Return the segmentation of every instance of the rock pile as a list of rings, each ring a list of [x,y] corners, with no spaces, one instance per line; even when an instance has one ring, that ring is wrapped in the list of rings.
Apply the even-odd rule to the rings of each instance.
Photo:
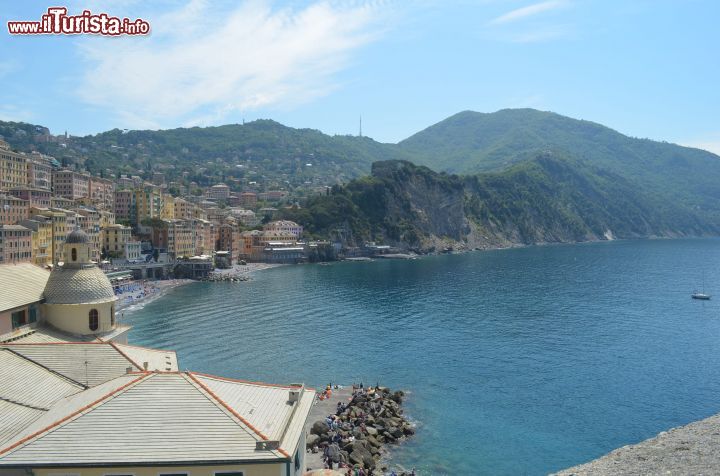
[[[227,273],[212,273],[206,278],[202,279],[202,281],[211,282],[235,282],[248,281],[250,277],[240,275],[240,276]]]
[[[416,429],[404,416],[401,406],[404,395],[402,391],[391,392],[387,387],[356,390],[348,404],[339,403],[336,413],[327,417],[325,421],[316,421],[312,426],[307,441],[308,450],[323,451],[325,461],[351,466],[359,465],[370,472],[376,469],[382,456],[383,445],[400,441],[414,434]]]

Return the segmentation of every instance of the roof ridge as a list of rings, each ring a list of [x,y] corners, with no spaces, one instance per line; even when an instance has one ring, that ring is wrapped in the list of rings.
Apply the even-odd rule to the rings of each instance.
[[[115,343],[115,344],[127,347],[135,348],[136,349],[140,349],[157,352],[167,352],[178,353],[174,350],[168,349],[159,349],[150,347],[140,346],[124,343]]]
[[[47,412],[49,410],[48,408],[40,407],[35,406],[17,401],[6,397],[0,396],[0,400],[3,401],[20,406],[36,410],[41,411]]]
[[[303,385],[290,385],[276,384],[259,381],[254,381],[218,376],[210,374],[199,372],[190,371],[188,373],[218,380],[225,381],[255,385],[260,386],[265,386],[279,388],[285,388],[290,389],[303,387]]]
[[[56,342],[10,342],[0,343],[0,346],[5,346],[9,345],[14,346],[28,346],[51,345],[67,345],[86,344],[99,345],[103,344],[107,344],[109,342],[101,341],[98,342],[94,341],[60,341]]]
[[[46,433],[52,429],[61,425],[88,410],[117,394],[136,384],[152,375],[151,373],[144,373],[137,378],[113,390],[94,401],[78,409],[62,418],[43,428],[17,441],[11,445],[5,448],[0,448],[0,455],[7,453],[32,440]]]
[[[0,347],[0,350],[3,350],[9,352],[17,357],[25,360],[65,380],[80,387],[81,391],[89,388],[89,386],[75,380],[62,373],[52,369],[38,362],[33,359],[18,352],[10,348],[4,347]]]
[[[187,372],[183,373],[188,377],[198,386],[214,400],[228,411],[236,418],[251,430],[264,441],[270,441],[268,437],[254,426],[208,387],[204,384],[191,372]],[[286,451],[278,447],[278,451],[288,458],[290,457]]]
[[[126,354],[121,350],[120,350],[114,342],[110,341],[106,342],[113,348],[121,355],[127,360],[141,371],[148,371],[144,367],[139,365]]]

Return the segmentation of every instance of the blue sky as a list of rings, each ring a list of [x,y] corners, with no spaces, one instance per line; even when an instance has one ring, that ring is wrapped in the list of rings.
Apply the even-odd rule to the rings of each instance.
[[[511,107],[533,107],[602,123],[627,134],[706,148],[720,154],[720,27],[720,2],[707,0],[567,0],[269,1],[255,0],[238,2],[114,0],[66,3],[71,15],[86,10],[149,20],[153,32],[147,37],[46,36],[10,36],[4,24],[8,20],[36,20],[55,2],[3,2],[0,48],[0,119],[25,121],[49,126],[53,133],[92,134],[113,128],[132,129],[214,125],[268,117],[290,126],[315,128],[330,134],[356,134],[361,114],[364,134],[382,142],[396,142],[456,112],[468,109],[485,112]]]

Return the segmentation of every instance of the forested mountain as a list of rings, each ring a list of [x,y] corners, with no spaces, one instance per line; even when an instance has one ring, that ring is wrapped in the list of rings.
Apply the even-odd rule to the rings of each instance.
[[[507,109],[488,114],[466,111],[452,116],[422,131],[399,143],[401,149],[412,156],[412,161],[439,171],[468,174],[492,171],[500,171],[547,151],[557,152],[583,161],[632,181],[649,194],[657,193],[693,209],[700,209],[716,214],[720,212],[720,157],[709,152],[668,143],[628,137],[604,126],[592,122],[573,119],[553,113],[527,109]]]
[[[340,235],[351,241],[375,240],[423,249],[441,246],[473,247],[652,236],[716,235],[720,233],[720,157],[708,152],[666,143],[628,137],[601,125],[526,108],[492,113],[461,112],[396,144],[383,144],[365,137],[329,136],[315,130],[290,128],[266,119],[239,125],[154,131],[111,131],[87,137],[52,137],[45,127],[19,123],[0,122],[0,135],[18,150],[36,150],[53,155],[65,164],[105,175],[124,173],[151,178],[154,172],[162,172],[168,181],[204,186],[223,181],[236,190],[281,188],[290,191],[292,201],[300,200],[300,207],[283,211],[287,217],[299,221],[314,236]],[[334,186],[329,196],[317,195],[327,185]]]
[[[332,195],[312,198],[305,207],[284,210],[285,216],[304,224],[309,232],[317,236],[327,236],[343,231],[356,245],[368,239],[423,251],[439,250],[446,247],[461,248],[484,248],[522,244],[589,241],[620,238],[698,236],[720,234],[720,221],[639,189],[635,183],[614,173],[599,169],[584,161],[549,153],[543,153],[506,171],[464,176],[450,175],[402,161],[379,162],[374,164],[372,175],[333,189]]]

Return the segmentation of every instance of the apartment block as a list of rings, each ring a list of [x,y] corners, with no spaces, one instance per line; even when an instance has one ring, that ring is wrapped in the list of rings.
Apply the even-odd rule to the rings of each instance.
[[[0,225],[0,264],[4,264],[28,262],[32,262],[32,243],[31,230],[19,225]]]
[[[27,201],[14,196],[0,193],[0,224],[4,224],[8,225],[15,224],[20,221],[28,218],[29,209]]]
[[[0,190],[7,190],[16,187],[26,187],[28,184],[28,172],[27,157],[23,154],[12,151],[6,142],[0,140]]]
[[[31,219],[24,220],[19,223],[22,226],[31,230],[31,247],[32,263],[38,266],[45,267],[52,264],[52,241],[53,229],[52,220],[47,217],[38,215]]]
[[[55,195],[69,199],[74,200],[90,196],[90,176],[86,174],[70,170],[65,169],[53,171],[52,182],[53,191]]]
[[[52,204],[52,194],[50,190],[43,189],[32,187],[16,187],[8,190],[8,194],[26,201],[28,207],[50,208]]]

